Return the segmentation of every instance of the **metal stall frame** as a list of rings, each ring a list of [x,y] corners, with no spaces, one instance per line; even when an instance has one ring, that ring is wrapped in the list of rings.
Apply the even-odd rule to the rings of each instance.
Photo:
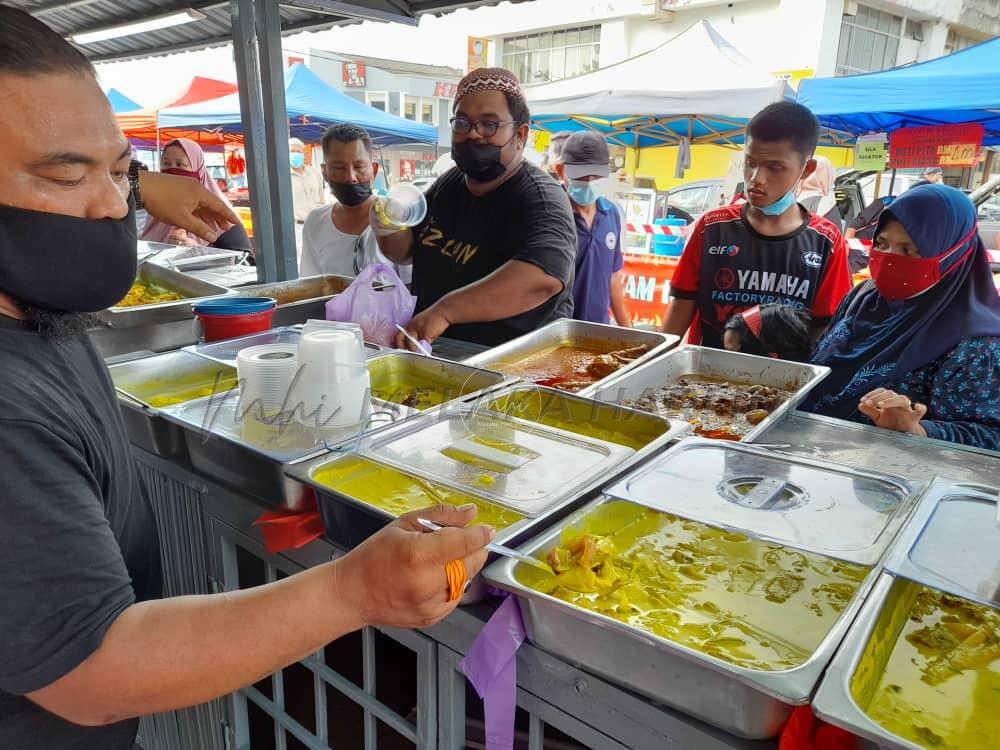
[[[282,281],[298,277],[297,260],[287,138],[288,128],[283,75],[281,28],[278,0],[231,0],[231,11],[240,106],[243,113],[247,172],[255,237],[258,243],[258,277],[261,282]]]
[[[359,687],[327,663],[321,650],[298,662],[313,674],[314,688],[315,733],[310,731],[286,711],[283,670],[269,676],[273,700],[252,685],[231,694],[228,701],[230,746],[239,750],[252,747],[249,732],[248,705],[252,703],[274,721],[275,743],[278,750],[285,750],[289,734],[311,750],[326,750],[333,746],[335,738],[329,737],[326,688],[331,687],[362,708],[364,717],[364,740],[366,748],[377,748],[377,723],[381,721],[417,747],[431,747],[436,734],[437,712],[437,655],[435,642],[418,632],[383,628],[376,629],[414,652],[417,659],[417,719],[415,725],[376,698],[376,658],[375,628],[366,628],[362,633],[363,686]],[[277,580],[279,572],[290,576],[305,568],[282,556],[268,554],[260,543],[223,523],[213,520],[210,531],[222,567],[217,573],[220,591],[235,591],[241,587],[237,561],[237,547],[264,561],[267,583]],[[339,557],[341,553],[335,551],[330,557]]]

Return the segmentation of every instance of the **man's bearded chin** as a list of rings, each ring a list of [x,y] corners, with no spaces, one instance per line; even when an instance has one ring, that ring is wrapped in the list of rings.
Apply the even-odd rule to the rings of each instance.
[[[45,337],[55,341],[65,341],[78,339],[85,335],[87,330],[99,324],[99,320],[94,314],[60,311],[35,305],[13,298],[14,303],[18,309],[24,316],[23,324]]]

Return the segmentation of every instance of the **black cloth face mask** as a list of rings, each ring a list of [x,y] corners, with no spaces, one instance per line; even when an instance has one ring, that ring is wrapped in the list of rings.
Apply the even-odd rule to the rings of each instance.
[[[452,145],[452,157],[460,170],[470,178],[478,182],[489,182],[498,178],[504,174],[506,167],[502,162],[502,149],[514,139],[516,134],[502,146],[486,143],[473,143],[468,141]]]
[[[86,313],[100,311],[116,304],[126,295],[135,279],[137,263],[137,238],[134,203],[130,198],[128,215],[122,219],[91,220],[0,205],[0,290],[23,303],[49,310]]]
[[[348,183],[344,183],[329,181],[328,183],[334,196],[338,202],[346,206],[351,207],[357,206],[365,202],[372,194],[372,189],[371,182]]]

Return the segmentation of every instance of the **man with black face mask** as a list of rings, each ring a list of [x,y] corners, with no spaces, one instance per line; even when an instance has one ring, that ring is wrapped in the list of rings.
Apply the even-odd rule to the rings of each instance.
[[[452,612],[461,594],[462,568],[471,579],[485,562],[489,528],[467,527],[475,515],[474,506],[429,509],[398,519],[346,556],[276,582],[239,592],[162,599],[159,548],[155,522],[106,367],[84,334],[55,336],[28,320],[25,310],[39,310],[53,319],[102,309],[120,300],[133,281],[136,257],[134,204],[130,197],[130,150],[88,61],[66,40],[24,12],[0,5],[0,210],[0,476],[0,694],[0,749],[132,750],[140,716],[192,705],[230,693],[309,655],[344,634],[366,626],[425,627]],[[205,236],[211,234],[199,186],[191,179],[159,175],[151,182],[154,215]],[[177,208],[159,214],[164,187],[179,181]],[[416,514],[449,528],[427,533],[417,522]],[[193,210],[194,223],[177,216]]]
[[[417,313],[407,327],[416,340],[433,341],[447,331],[449,337],[495,346],[555,320],[573,315],[572,291],[577,243],[575,225],[565,190],[541,170],[523,160],[530,116],[518,78],[503,68],[481,68],[470,73],[459,83],[454,106],[452,156],[457,166],[439,178],[427,192],[428,210],[425,221],[411,230],[384,225],[373,210],[371,220],[384,254],[399,263],[413,263],[413,292],[418,296]],[[396,346],[414,348],[401,333]]]
[[[372,263],[383,263],[393,266],[404,282],[410,282],[411,267],[395,265],[380,252],[375,236],[369,226],[369,212],[374,201],[373,182],[379,170],[379,164],[373,160],[373,144],[368,132],[350,123],[330,126],[322,138],[323,159],[322,172],[337,202],[312,209],[303,226],[303,249],[299,272],[301,276],[324,274],[355,276]]]

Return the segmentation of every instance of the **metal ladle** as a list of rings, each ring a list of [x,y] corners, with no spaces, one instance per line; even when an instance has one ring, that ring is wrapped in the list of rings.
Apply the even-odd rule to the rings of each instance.
[[[546,563],[538,559],[517,551],[513,549],[497,543],[491,543],[486,545],[486,549],[497,554],[510,558],[522,563],[531,565],[541,569],[553,576],[556,572]],[[419,518],[416,521],[423,527],[431,531],[438,531],[444,527],[427,519]]]

